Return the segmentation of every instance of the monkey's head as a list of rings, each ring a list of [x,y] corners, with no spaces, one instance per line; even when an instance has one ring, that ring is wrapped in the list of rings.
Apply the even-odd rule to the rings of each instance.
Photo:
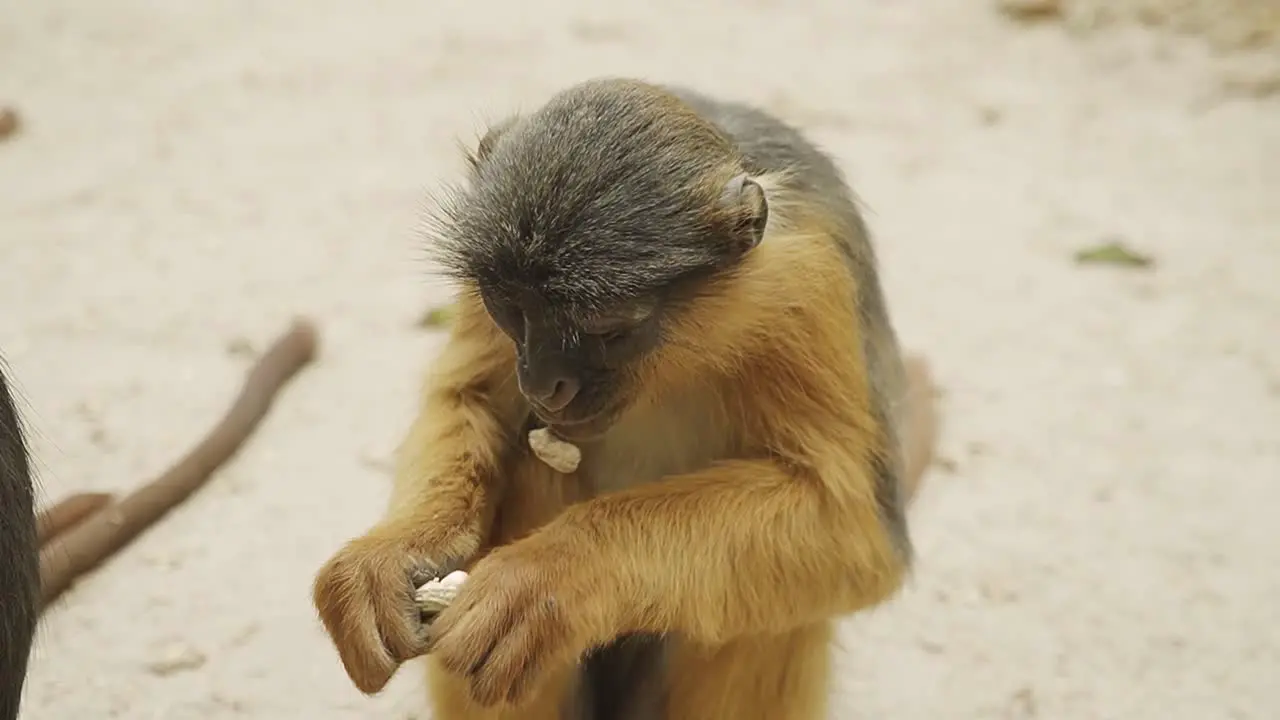
[[[602,433],[631,404],[654,388],[664,347],[690,326],[679,320],[716,279],[731,275],[762,238],[769,214],[765,192],[746,170],[734,144],[720,131],[671,94],[648,84],[626,80],[593,80],[567,89],[531,115],[511,118],[493,127],[469,156],[469,187],[453,191],[434,216],[440,266],[466,288],[479,294],[494,322],[516,344],[519,386],[538,416],[568,440],[585,440]]]

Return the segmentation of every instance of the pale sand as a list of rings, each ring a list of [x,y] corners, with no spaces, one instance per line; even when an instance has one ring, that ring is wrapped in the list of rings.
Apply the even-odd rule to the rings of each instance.
[[[1057,26],[1016,28],[976,1],[780,3],[407,2],[162,3],[7,2],[0,27],[0,98],[21,110],[25,129],[0,147],[0,342],[23,397],[46,502],[80,489],[130,489],[188,448],[229,402],[250,360],[227,349],[245,339],[260,349],[299,312],[322,324],[323,357],[289,389],[244,453],[198,496],[66,597],[46,619],[33,664],[24,718],[424,718],[416,667],[372,701],[354,691],[314,618],[308,592],[313,572],[337,547],[374,521],[387,494],[386,462],[409,418],[422,368],[440,340],[414,322],[442,293],[427,281],[415,227],[426,191],[460,171],[455,139],[472,139],[485,121],[592,74],[615,73],[678,81],[768,105],[804,127],[838,156],[868,205],[903,341],[928,353],[946,390],[948,465],[930,478],[914,514],[920,564],[899,601],[848,625],[835,717],[940,720],[975,718],[1274,718],[1280,715],[1280,530],[1271,530],[1280,494],[1280,100],[1223,96],[1226,72],[1269,70],[1264,61],[1213,58],[1202,42],[1130,28],[1074,37]],[[1115,234],[1158,257],[1152,272],[1077,268],[1071,253]]]

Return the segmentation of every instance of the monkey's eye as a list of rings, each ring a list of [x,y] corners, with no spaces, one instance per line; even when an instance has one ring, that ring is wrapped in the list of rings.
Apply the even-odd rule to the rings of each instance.
[[[588,336],[596,340],[602,348],[607,349],[614,347],[628,338],[631,333],[631,329],[624,326],[615,326],[586,332]]]
[[[626,329],[618,328],[598,335],[604,344],[608,345],[612,345],[625,339],[628,337],[629,333]]]
[[[523,342],[524,330],[524,315],[521,310],[506,303],[499,303],[492,300],[486,295],[482,295],[482,301],[488,313],[501,330],[518,343]]]

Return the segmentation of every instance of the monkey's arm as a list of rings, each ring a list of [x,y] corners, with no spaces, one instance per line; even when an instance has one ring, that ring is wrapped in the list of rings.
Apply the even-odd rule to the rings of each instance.
[[[725,462],[702,471],[596,499],[570,509],[544,530],[546,539],[573,537],[592,561],[580,564],[589,572],[600,571],[600,577],[582,577],[584,583],[617,582],[616,606],[596,615],[602,625],[587,632],[605,637],[618,632],[678,633],[695,640],[716,643],[744,634],[782,630],[874,605],[890,597],[902,584],[908,561],[905,549],[895,542],[876,505],[872,463],[844,448],[857,443],[855,432],[842,442],[811,440],[810,460],[768,459]]]
[[[417,417],[400,448],[390,503],[384,518],[363,535],[349,541],[319,569],[312,590],[314,605],[350,677],[359,690],[371,694],[382,689],[401,663],[424,652],[426,639],[421,617],[413,602],[413,592],[423,574],[439,573],[474,556],[485,539],[502,486],[497,471],[520,409],[510,377],[514,369],[509,351],[475,298],[463,295],[448,341],[426,382]]]
[[[514,376],[514,349],[487,316],[480,301],[465,294],[458,301],[449,338],[425,382],[418,413],[398,451],[391,497],[380,531],[428,534],[437,542],[448,540],[471,545],[487,532],[503,485],[499,467],[506,448],[515,441],[525,410]],[[459,556],[475,551],[475,547],[457,547]]]

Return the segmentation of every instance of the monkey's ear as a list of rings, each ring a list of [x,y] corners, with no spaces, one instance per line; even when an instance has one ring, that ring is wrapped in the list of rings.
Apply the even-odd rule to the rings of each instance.
[[[513,115],[491,126],[480,139],[474,149],[464,149],[464,157],[470,169],[473,173],[479,170],[491,155],[494,147],[503,134],[507,132],[516,122],[518,117]]]
[[[747,252],[754,248],[761,242],[769,216],[769,205],[763,187],[746,173],[740,173],[728,181],[722,191],[720,201],[728,219],[728,228],[735,253],[739,254]]]

